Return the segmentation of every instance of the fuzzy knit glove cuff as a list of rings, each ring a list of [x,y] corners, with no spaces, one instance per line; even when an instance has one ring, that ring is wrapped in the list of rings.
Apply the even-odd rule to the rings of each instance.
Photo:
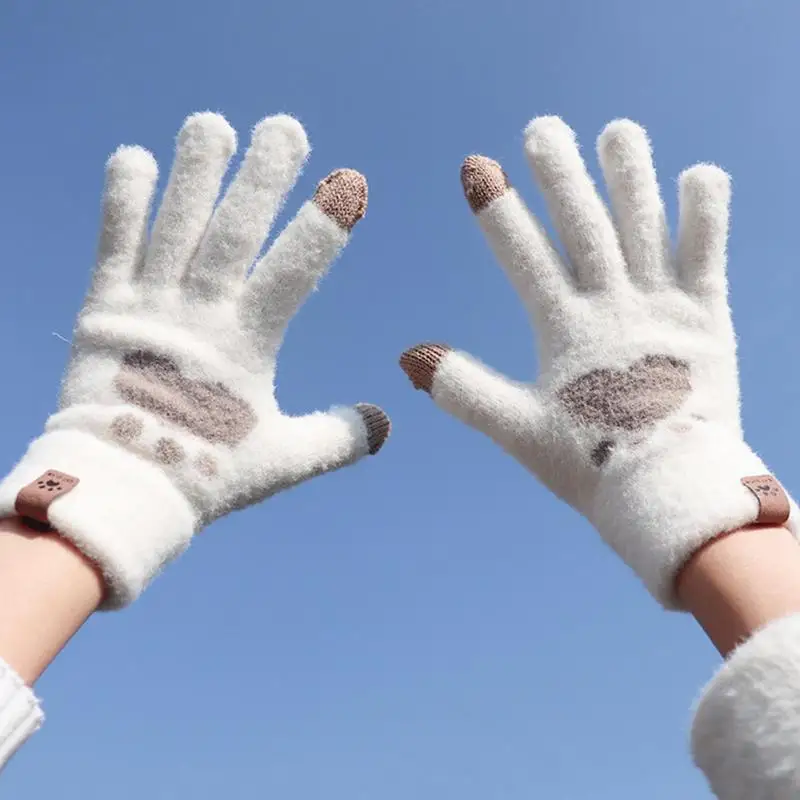
[[[534,119],[526,133],[526,152],[564,246],[564,259],[512,187],[499,164],[483,156],[470,156],[462,166],[462,180],[468,201],[486,237],[528,309],[537,338],[540,376],[534,384],[513,381],[495,372],[467,354],[439,344],[418,345],[402,355],[401,365],[417,388],[427,391],[440,407],[488,435],[540,478],[552,491],[583,513],[665,607],[677,607],[673,579],[695,550],[714,536],[752,522],[797,526],[797,508],[742,437],[735,339],[727,299],[726,262],[729,192],[728,175],[712,165],[699,165],[682,174],[680,225],[677,250],[673,254],[646,133],[632,121],[611,122],[599,139],[598,150],[613,210],[613,219],[597,192],[580,155],[573,132],[557,117]]]
[[[800,796],[800,615],[793,615],[769,624],[733,652],[704,691],[697,705],[692,728],[692,748],[696,765],[704,772],[715,795],[722,800],[794,800]]]
[[[108,162],[99,257],[89,294],[77,321],[70,363],[64,380],[59,409],[0,488],[0,516],[19,514],[39,526],[52,526],[100,566],[107,581],[106,609],[128,604],[168,561],[184,550],[197,530],[228,511],[243,507],[318,474],[341,467],[379,450],[389,432],[389,420],[378,407],[365,404],[292,418],[280,413],[273,390],[277,353],[288,321],[342,248],[366,207],[368,185],[360,173],[342,169],[327,177],[247,276],[274,218],[297,177],[310,148],[300,123],[288,116],[269,117],[257,125],[243,163],[220,203],[214,208],[226,168],[235,150],[235,133],[221,116],[204,112],[188,118],[179,135],[174,166],[150,238],[147,234],[149,210],[158,171],[153,157],[141,148],[121,147]]]

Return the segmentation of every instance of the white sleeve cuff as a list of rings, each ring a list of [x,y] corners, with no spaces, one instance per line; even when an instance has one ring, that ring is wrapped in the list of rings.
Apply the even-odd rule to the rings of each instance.
[[[768,625],[735,650],[704,690],[697,704],[691,735],[693,756],[696,764],[704,773],[715,795],[722,800],[796,800],[800,795],[800,615],[791,615]]]
[[[32,691],[6,662],[0,659],[0,771],[18,749],[41,725],[45,718],[37,699]]]

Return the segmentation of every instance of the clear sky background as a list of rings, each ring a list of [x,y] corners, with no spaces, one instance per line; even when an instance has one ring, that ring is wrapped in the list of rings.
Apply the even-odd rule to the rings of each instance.
[[[402,350],[420,340],[445,340],[520,378],[534,375],[533,342],[522,307],[491,257],[461,195],[458,173],[462,157],[477,150],[499,159],[537,212],[543,209],[522,155],[522,129],[535,114],[559,113],[577,130],[595,175],[594,140],[606,120],[629,115],[649,128],[673,221],[677,173],[694,161],[715,160],[733,173],[732,299],[740,340],[747,437],[790,488],[800,489],[797,353],[798,4],[787,0],[657,0],[491,0],[337,0],[163,2],[0,0],[0,240],[3,246],[0,333],[6,367],[0,401],[0,469],[9,468],[51,411],[68,348],[52,331],[68,337],[93,263],[104,159],[121,142],[150,147],[167,174],[176,130],[190,111],[223,111],[246,144],[250,127],[266,114],[288,110],[304,121],[315,151],[288,208],[293,212],[329,170],[343,165],[361,169],[370,180],[370,208],[345,255],[294,322],[279,363],[279,396],[290,413],[363,400],[382,404],[393,417],[394,435],[380,455],[217,523],[131,609],[93,618],[38,685],[49,720],[0,778],[3,798],[362,800],[546,800],[707,798],[704,782],[691,765],[686,741],[692,700],[719,660],[690,618],[663,614],[579,516],[549,495],[516,463],[412,390],[395,361]]]

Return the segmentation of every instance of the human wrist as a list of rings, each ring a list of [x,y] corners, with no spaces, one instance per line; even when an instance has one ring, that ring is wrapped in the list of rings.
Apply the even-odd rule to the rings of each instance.
[[[699,550],[722,535],[754,523],[770,520],[787,527],[787,539],[792,540],[798,524],[797,508],[754,451],[724,426],[690,419],[682,419],[654,431],[648,440],[629,448],[620,448],[605,468],[587,514],[604,539],[637,574],[657,600],[667,608],[684,609],[683,601],[676,594],[676,577]],[[780,518],[775,519],[774,509],[747,485],[754,476],[763,476],[766,488],[776,494],[782,507]]]
[[[106,585],[101,607],[108,609],[121,607],[135,599],[164,564],[182,552],[190,542],[196,522],[192,509],[165,472],[134,454],[83,431],[50,429],[31,444],[26,454],[0,485],[0,516],[13,516],[19,492],[50,469],[79,478],[74,488],[58,497],[46,511],[51,526],[100,568]]]
[[[92,562],[56,533],[39,533],[27,528],[18,518],[0,520],[0,656],[20,677],[27,685],[32,686],[48,665],[101,602],[104,590],[102,577]]]
[[[683,607],[692,613],[722,655],[727,656],[736,646],[773,621],[800,611],[800,584],[796,578],[800,573],[800,545],[792,532],[783,527],[753,525],[717,537],[698,550],[682,569],[675,582],[675,592]]]

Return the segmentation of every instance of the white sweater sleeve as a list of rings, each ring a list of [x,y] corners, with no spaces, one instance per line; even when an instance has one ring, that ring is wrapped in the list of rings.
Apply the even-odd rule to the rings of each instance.
[[[795,800],[800,797],[800,615],[793,615],[769,624],[734,651],[704,690],[698,702],[692,728],[692,747],[695,763],[704,773],[715,795],[722,800]]]
[[[2,770],[16,751],[42,724],[44,717],[38,700],[32,691],[6,662],[0,659],[0,770]]]

